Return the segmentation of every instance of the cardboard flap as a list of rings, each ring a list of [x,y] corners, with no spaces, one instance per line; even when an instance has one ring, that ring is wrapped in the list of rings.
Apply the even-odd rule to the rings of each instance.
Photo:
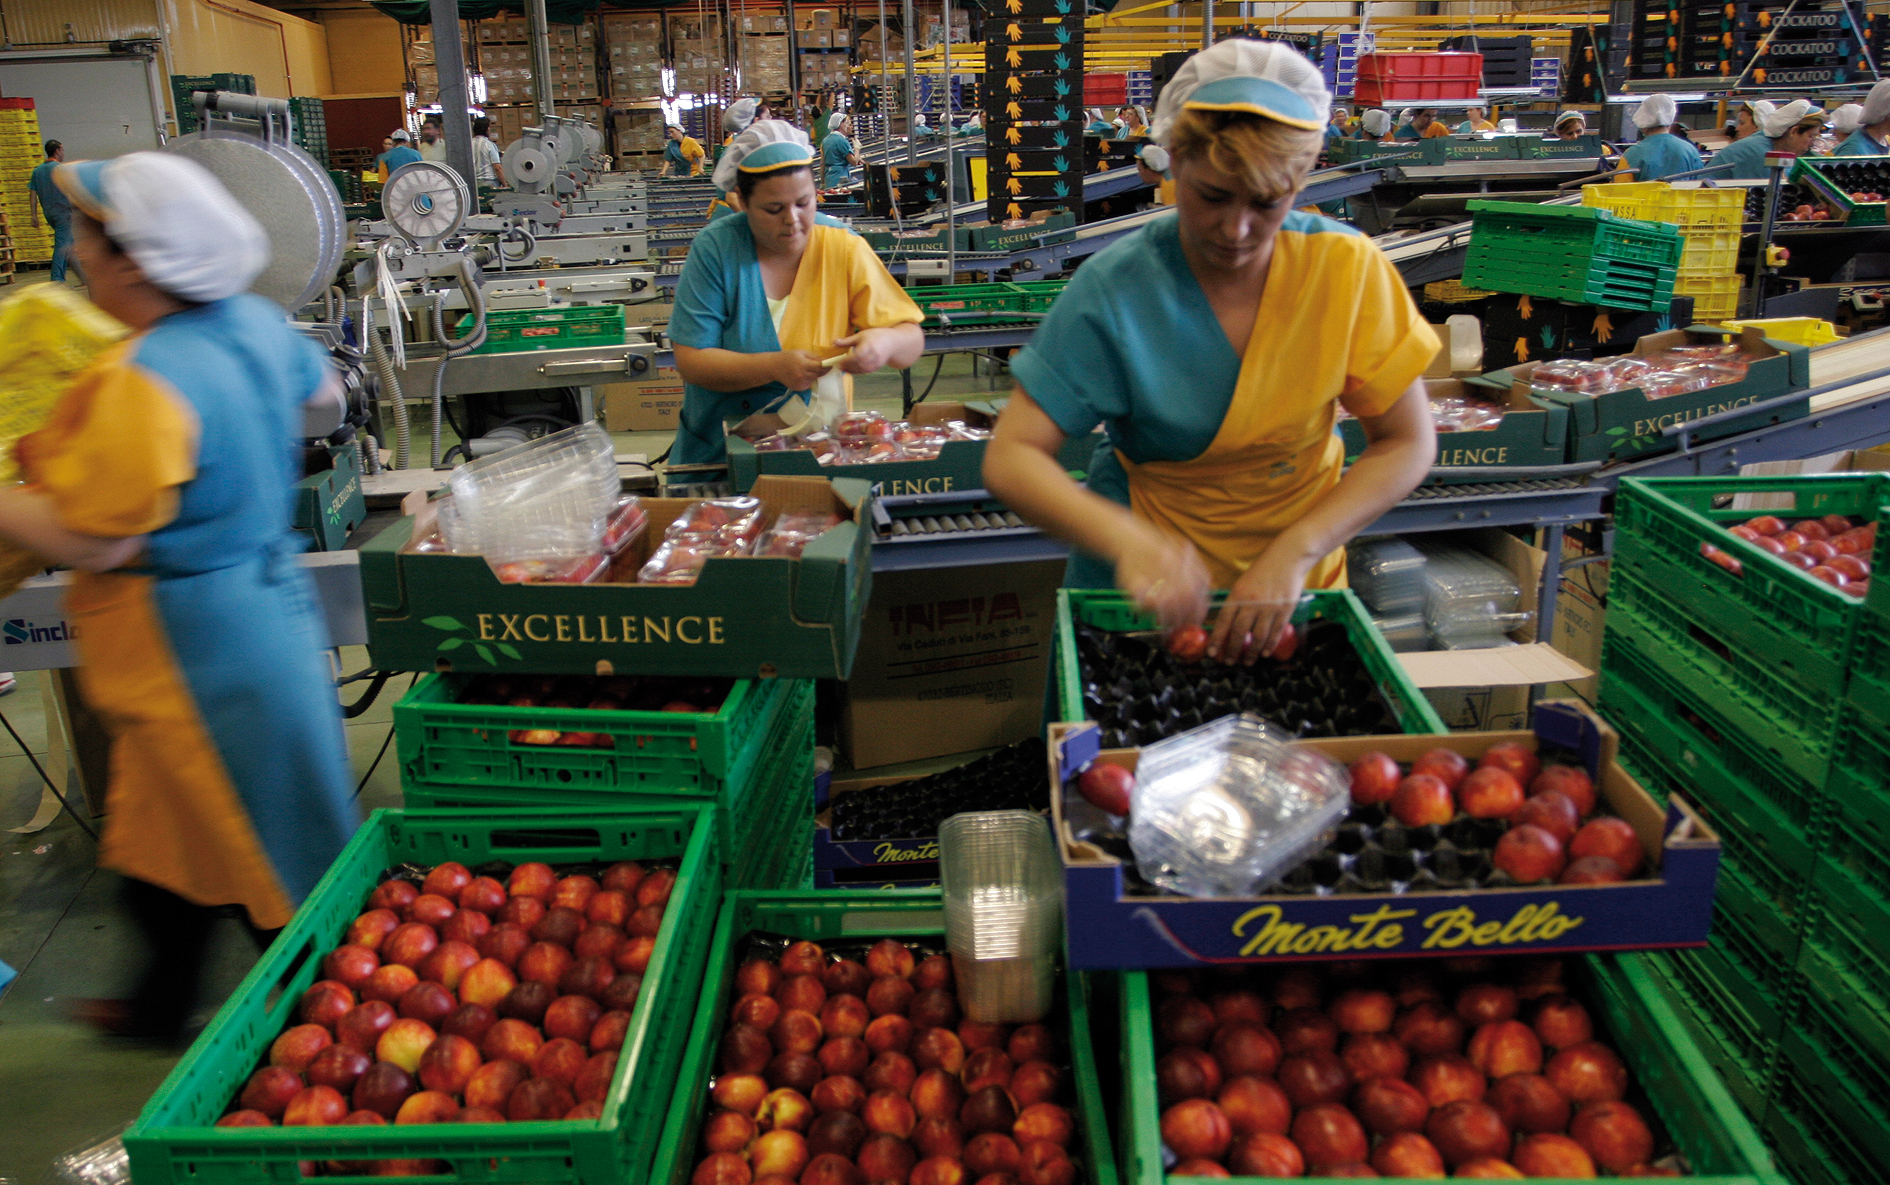
[[[1566,682],[1590,677],[1594,673],[1560,653],[1547,643],[1538,642],[1519,646],[1472,650],[1413,652],[1396,655],[1408,676],[1418,688],[1512,686]]]

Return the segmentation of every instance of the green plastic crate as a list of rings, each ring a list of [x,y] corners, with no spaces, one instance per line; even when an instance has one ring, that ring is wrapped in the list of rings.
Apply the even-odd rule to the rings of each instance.
[[[1860,724],[1876,733],[1890,733],[1890,618],[1869,604],[1857,616],[1846,695],[1850,705],[1860,714]],[[1877,596],[1873,579],[1872,600]],[[1878,550],[1879,559],[1883,558],[1881,544]],[[1877,570],[1873,560],[1873,578]],[[1884,581],[1890,584],[1890,575]]]
[[[1023,308],[1024,312],[1048,312],[1057,298],[1067,286],[1068,279],[1061,280],[1015,283],[1014,287],[1023,291],[1025,295]]]
[[[913,288],[906,291],[924,314],[928,325],[938,325],[940,314],[948,314],[955,323],[969,315],[998,313],[1017,314],[1024,312],[1026,294],[1016,286],[1008,283],[996,283],[926,288]]]
[[[1327,619],[1342,622],[1354,647],[1379,690],[1406,733],[1443,733],[1448,731],[1427,698],[1414,685],[1353,592],[1345,589],[1313,591],[1309,620]],[[1079,621],[1110,632],[1153,630],[1154,620],[1137,609],[1125,594],[1115,589],[1063,589],[1058,592],[1057,634],[1053,672],[1056,681],[1058,721],[1085,721],[1082,703],[1083,678],[1075,643],[1074,625]],[[1227,594],[1216,593],[1216,604]]]
[[[1762,1127],[1764,1138],[1774,1151],[1776,1162],[1795,1185],[1878,1185],[1880,1166],[1870,1164],[1864,1154],[1853,1145],[1851,1136],[1830,1118],[1795,1104],[1788,1108],[1775,1105],[1768,1108]]]
[[[1849,708],[1840,719],[1841,742],[1838,762],[1828,785],[1835,819],[1822,849],[1827,864],[1840,873],[1885,916],[1886,930],[1879,943],[1890,951],[1890,867],[1883,858],[1890,841],[1890,736]]]
[[[1796,159],[1790,175],[1791,180],[1804,184],[1815,192],[1828,204],[1843,212],[1842,224],[1854,227],[1883,226],[1890,211],[1890,202],[1856,202],[1850,195],[1853,190],[1831,174],[1844,170],[1847,165],[1868,167],[1876,163],[1868,160],[1837,157],[1820,159],[1802,155]]]
[[[1515,202],[1473,201],[1466,205],[1474,220],[1462,280],[1466,286],[1612,307],[1654,309],[1668,305],[1684,243],[1676,227],[1621,218],[1594,207],[1557,207]]]
[[[1781,1040],[1781,1086],[1778,1105],[1801,1115],[1808,1110],[1819,1113],[1850,1138],[1837,1148],[1826,1145],[1826,1154],[1850,1167],[1855,1180],[1882,1180],[1882,1166],[1890,1157],[1890,1074],[1840,1026],[1834,1024],[1814,1003],[1803,1010]],[[1877,1177],[1857,1174],[1865,1169],[1875,1170]]]
[[[1678,270],[1613,260],[1594,260],[1581,255],[1548,253],[1533,259],[1521,258],[1513,249],[1473,244],[1466,254],[1462,282],[1471,287],[1602,306],[1638,310],[1660,310],[1670,304]]]
[[[701,998],[688,1034],[688,1048],[679,1068],[650,1185],[686,1185],[698,1159],[698,1134],[731,997],[738,945],[749,934],[757,931],[822,942],[884,938],[929,939],[943,946],[944,920],[942,900],[936,890],[875,891],[735,892],[726,895],[715,928]],[[1088,1185],[1116,1185],[1117,1175],[1093,1045],[1086,977],[1064,971],[1058,997],[1061,1025],[1068,1037],[1074,1104],[1069,1108],[1080,1129],[1070,1155],[1084,1170]]]
[[[721,871],[713,857],[714,822],[706,808],[636,812],[534,810],[374,812],[122,1137],[138,1185],[276,1185],[300,1180],[298,1161],[423,1159],[443,1161],[449,1168],[432,1181],[565,1185],[638,1185],[646,1180],[658,1131],[648,1117],[663,1113],[683,1050],[682,1036],[699,997],[709,929],[721,894]],[[293,1017],[302,992],[319,977],[322,956],[340,943],[384,871],[395,864],[542,860],[555,865],[681,857],[680,871],[600,1120],[407,1126],[216,1128],[215,1123]]]
[[[1753,1008],[1753,993],[1722,956],[1712,951],[1678,951],[1650,955],[1645,961],[1667,991],[1676,1014],[1743,1111],[1755,1120],[1763,1117],[1769,1104],[1783,1024],[1782,1014],[1768,1003]]]
[[[436,675],[425,678],[394,707],[404,802],[409,806],[470,808],[555,806],[610,810],[700,803],[716,807],[719,852],[726,865],[749,858],[755,834],[765,831],[782,760],[812,756],[813,682],[806,680],[738,680],[716,713],[615,712],[459,704],[452,699],[466,676]],[[605,733],[617,742],[613,749],[526,745],[509,740],[511,731],[536,728]]]
[[[1831,860],[1821,861],[1815,882],[1819,913],[1800,950],[1797,977],[1804,985],[1804,1008],[1823,1011],[1828,1027],[1850,1033],[1853,1041],[1881,1064],[1890,1064],[1890,1002],[1885,1001],[1883,987],[1890,982],[1890,911],[1869,900],[1846,870]]]
[[[1808,687],[1842,694],[1863,609],[1862,603],[1723,529],[1769,513],[1790,521],[1839,514],[1877,521],[1890,497],[1890,474],[1848,474],[1824,477],[1626,479],[1620,483],[1615,505],[1615,571],[1632,570],[1650,587],[1696,607],[1729,643],[1745,648]],[[1788,508],[1732,509],[1726,502],[1737,495],[1761,495],[1763,502],[1788,502]],[[1707,544],[1738,560],[1742,571],[1734,573],[1700,554]]]
[[[536,309],[489,311],[486,316],[486,340],[472,352],[486,354],[562,349],[599,344],[621,343],[624,339],[625,316],[623,305],[608,304],[567,307],[560,309]],[[471,317],[462,317],[456,332],[462,334],[467,331]]]
[[[1843,701],[1832,693],[1808,687],[1777,667],[1770,655],[1761,654],[1730,640],[1712,618],[1683,609],[1672,596],[1648,588],[1633,572],[1611,572],[1605,639],[1619,639],[1713,713],[1760,748],[1774,752],[1783,766],[1815,786],[1822,786],[1830,769],[1837,713]]]
[[[1708,1057],[1696,1046],[1644,955],[1585,955],[1569,960],[1581,975],[1573,993],[1589,1007],[1600,1040],[1608,1042],[1621,1056],[1648,1097],[1656,1119],[1690,1163],[1700,1185],[1777,1185],[1781,1180],[1756,1129],[1721,1082]],[[1160,1137],[1150,990],[1146,971],[1121,973],[1122,1065],[1123,1098],[1118,1117],[1123,1142],[1122,1173],[1126,1185],[1165,1185],[1164,1152]]]

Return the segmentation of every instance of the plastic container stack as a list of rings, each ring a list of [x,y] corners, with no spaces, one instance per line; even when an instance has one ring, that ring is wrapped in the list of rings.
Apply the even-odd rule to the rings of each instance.
[[[1678,227],[1685,243],[1677,269],[1673,296],[1693,297],[1696,323],[1718,323],[1737,316],[1742,279],[1736,268],[1746,193],[1739,188],[1708,188],[1655,181],[1583,186],[1583,205],[1609,210],[1623,217],[1669,223]]]
[[[36,108],[32,98],[0,98],[0,206],[4,206],[8,235],[11,241],[13,264],[49,262],[53,253],[52,228],[42,215],[34,226],[28,185],[31,173],[45,158]]]
[[[1509,633],[1528,624],[1534,615],[1522,609],[1522,592],[1513,574],[1489,558],[1466,548],[1436,544],[1424,539],[1418,547],[1426,559],[1424,570],[1424,615],[1434,649],[1451,650],[1481,649],[1512,645]]]

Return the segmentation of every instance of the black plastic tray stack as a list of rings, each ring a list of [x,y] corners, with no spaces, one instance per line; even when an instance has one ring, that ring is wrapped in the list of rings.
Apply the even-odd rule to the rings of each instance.
[[[1745,75],[1745,85],[1757,87],[1836,85],[1871,80],[1870,63],[1864,51],[1864,6],[1854,0],[1802,0],[1788,12],[1786,0],[1678,0],[1685,5],[1678,50],[1679,77],[1733,79]]]
[[[1480,53],[1483,57],[1483,86],[1487,88],[1528,88],[1531,84],[1533,38],[1527,35],[1498,38],[1469,35],[1446,39],[1440,46],[1440,50]]]
[[[1082,4],[1076,0],[1010,0],[986,20],[986,63],[981,85],[981,102],[985,112],[989,222],[1000,222],[1054,209],[1081,210],[1085,161],[1083,94],[1084,37]]]

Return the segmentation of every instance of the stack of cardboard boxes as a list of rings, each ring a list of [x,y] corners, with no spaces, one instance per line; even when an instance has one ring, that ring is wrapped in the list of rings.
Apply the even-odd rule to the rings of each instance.
[[[699,95],[720,95],[730,84],[722,17],[712,14],[671,18],[670,25],[676,90],[680,93]]]
[[[789,64],[789,38],[786,33],[744,33],[739,39],[744,90],[764,94],[784,94],[790,89]]]
[[[803,90],[814,90],[846,85],[850,81],[851,29],[844,15],[832,8],[816,8],[795,13],[796,42],[800,51],[800,85]]]
[[[660,97],[662,93],[662,17],[658,15],[613,14],[601,17],[608,77],[608,93],[611,98],[638,100]]]

